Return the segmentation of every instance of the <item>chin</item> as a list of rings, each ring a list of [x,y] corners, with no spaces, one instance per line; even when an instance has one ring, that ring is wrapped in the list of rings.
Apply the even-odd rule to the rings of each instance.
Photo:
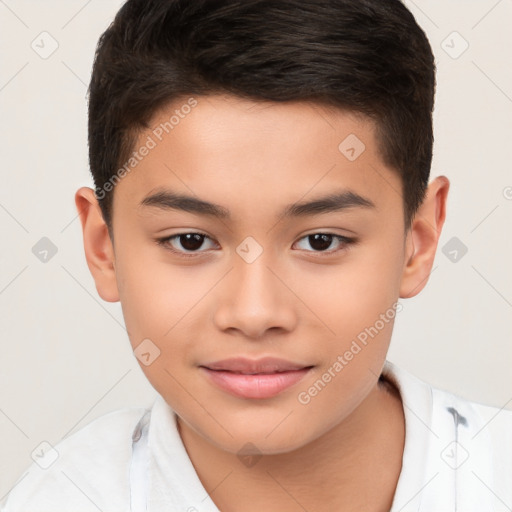
[[[228,442],[217,445],[220,449],[236,455],[240,457],[251,455],[263,455],[268,456],[286,454],[300,449],[309,443],[302,439],[278,438],[270,440],[263,435],[259,437],[246,435],[236,436]]]
[[[219,449],[239,456],[247,454],[274,455],[289,453],[302,448],[319,437],[313,432],[306,431],[303,421],[300,425],[290,423],[285,426],[283,420],[286,415],[281,415],[280,420],[271,422],[263,421],[258,422],[254,421],[249,426],[246,422],[239,424],[231,421],[227,421],[229,434],[217,426],[214,430],[195,429],[198,434]]]

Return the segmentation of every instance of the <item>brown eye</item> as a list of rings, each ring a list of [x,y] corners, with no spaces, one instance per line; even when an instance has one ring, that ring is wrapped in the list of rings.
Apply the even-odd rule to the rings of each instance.
[[[168,237],[157,240],[158,244],[175,253],[178,253],[182,255],[192,255],[195,253],[199,254],[204,252],[208,249],[215,248],[215,244],[207,234],[191,232],[189,233],[181,233]],[[205,241],[210,242],[210,247],[204,247]]]
[[[178,236],[179,242],[184,249],[188,251],[195,251],[201,247],[204,241],[205,236],[200,234],[194,233],[190,233],[184,234]]]
[[[315,234],[313,235],[309,235],[308,238],[311,247],[316,250],[320,251],[324,251],[328,249],[332,243],[334,236],[327,234]]]
[[[327,233],[313,233],[302,238],[296,243],[299,244],[299,248],[310,252],[314,252],[323,253],[321,252],[333,253],[342,250],[355,241],[356,240],[339,235]]]

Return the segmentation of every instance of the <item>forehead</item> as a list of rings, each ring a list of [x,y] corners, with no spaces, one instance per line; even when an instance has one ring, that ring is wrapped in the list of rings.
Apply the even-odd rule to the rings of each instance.
[[[281,206],[311,195],[344,189],[375,198],[380,202],[386,199],[401,202],[395,191],[400,188],[399,176],[383,164],[376,142],[373,122],[364,116],[307,102],[293,102],[281,103],[253,101],[223,94],[181,99],[159,110],[150,123],[150,127],[139,134],[134,149],[140,156],[117,187],[116,195],[139,202],[151,192],[166,187],[200,197],[219,204],[230,204],[241,213],[254,213],[255,205],[260,210]]]

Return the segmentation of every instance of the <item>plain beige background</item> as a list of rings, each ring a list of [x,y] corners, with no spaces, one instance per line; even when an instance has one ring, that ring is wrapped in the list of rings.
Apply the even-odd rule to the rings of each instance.
[[[119,0],[0,0],[0,127],[1,153],[0,224],[2,236],[0,259],[0,499],[6,495],[31,462],[31,453],[44,441],[54,444],[104,413],[128,405],[150,405],[156,393],[146,381],[130,349],[119,304],[105,303],[98,297],[83,254],[81,231],[72,197],[78,186],[93,185],[88,173],[86,95],[96,41],[123,2]],[[397,318],[389,359],[432,384],[472,400],[512,410],[512,245],[511,241],[512,195],[512,37],[510,26],[512,3],[508,0],[435,0],[408,0],[407,4],[429,37],[438,64],[438,88],[435,115],[435,147],[432,177],[444,173],[451,181],[448,215],[429,285],[418,297],[402,301],[403,309]],[[36,256],[43,236],[49,239],[57,252],[42,263]]]

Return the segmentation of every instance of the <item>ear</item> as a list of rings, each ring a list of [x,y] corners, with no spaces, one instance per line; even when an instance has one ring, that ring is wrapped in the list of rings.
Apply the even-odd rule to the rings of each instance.
[[[85,254],[89,269],[94,279],[98,293],[103,300],[110,302],[115,302],[119,301],[115,269],[115,258],[113,245],[109,235],[107,226],[103,218],[98,202],[92,189],[87,187],[82,187],[75,193],[75,202],[81,221]]]
[[[450,184],[448,179],[443,176],[439,176],[429,184],[425,199],[415,215],[406,238],[406,253],[405,258],[406,264],[403,270],[400,292],[400,298],[409,298],[415,296],[425,287],[432,268],[437,247],[446,215],[446,202]]]

